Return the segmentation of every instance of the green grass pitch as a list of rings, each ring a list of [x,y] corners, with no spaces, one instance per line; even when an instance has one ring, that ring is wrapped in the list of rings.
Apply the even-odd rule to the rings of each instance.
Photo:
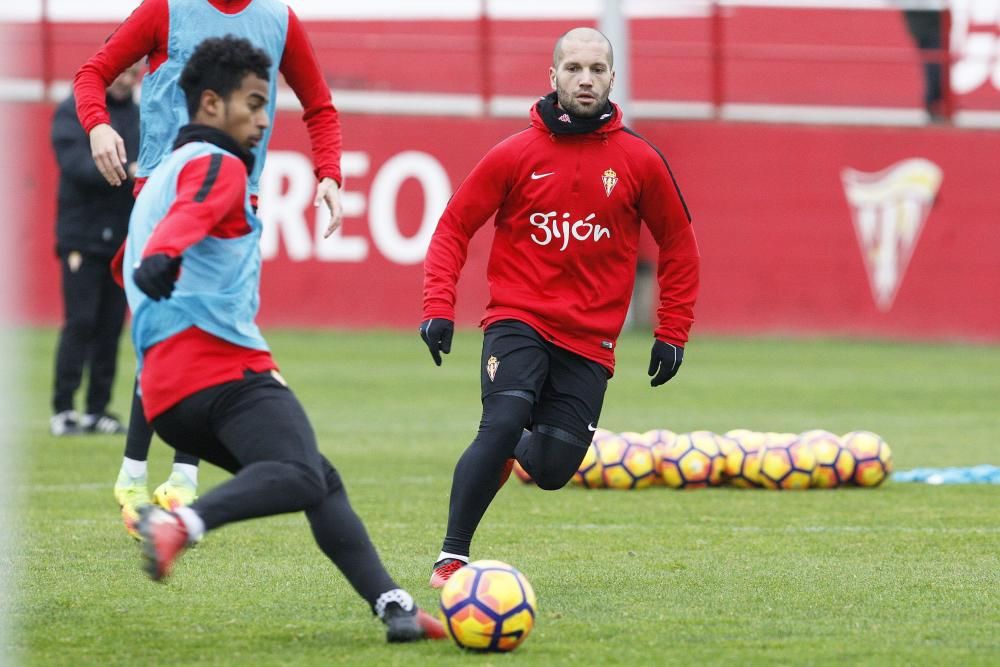
[[[149,582],[140,571],[139,549],[123,532],[111,491],[123,448],[122,437],[51,438],[47,431],[54,331],[33,329],[20,338],[25,375],[20,400],[24,421],[17,503],[8,508],[15,522],[15,596],[7,602],[14,631],[2,654],[25,665],[313,665],[867,664],[1000,665],[1000,487],[892,484],[873,490],[778,492],[719,489],[679,492],[658,488],[629,492],[566,489],[547,493],[511,479],[486,515],[473,545],[473,557],[510,561],[527,575],[539,595],[537,626],[523,646],[511,655],[467,655],[448,642],[389,647],[377,622],[314,545],[302,514],[229,525],[186,554],[165,586]],[[610,385],[600,426],[615,430],[743,428],[780,431],[872,429],[893,447],[896,468],[1000,463],[1000,347],[695,337],[678,378],[655,391],[647,385],[648,335],[626,335],[620,342],[618,372]],[[461,331],[442,368],[435,368],[415,333],[271,331],[269,338],[282,371],[306,407],[324,451],[342,472],[352,499],[393,575],[427,608],[436,608],[436,596],[425,584],[443,534],[453,464],[478,426],[479,332]],[[127,414],[132,363],[125,339],[113,409]],[[169,450],[156,440],[151,459],[152,487],[169,471]],[[223,472],[204,466],[202,489],[224,480]]]

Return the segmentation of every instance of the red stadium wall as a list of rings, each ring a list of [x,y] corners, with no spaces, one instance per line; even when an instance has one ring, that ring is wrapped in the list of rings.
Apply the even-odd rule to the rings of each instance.
[[[907,129],[768,125],[686,121],[642,121],[635,126],[667,155],[694,217],[703,259],[702,289],[695,332],[797,332],[1000,341],[1000,160],[1000,132],[935,127]],[[524,120],[344,115],[347,217],[340,238],[318,241],[324,216],[310,206],[313,184],[304,129],[294,113],[281,112],[262,189],[266,224],[262,319],[265,324],[413,327],[420,317],[422,251],[439,211],[462,178],[492,144],[526,124]],[[50,324],[59,321],[59,274],[53,251],[55,164],[47,147],[51,105],[2,104],[0,111],[21,129],[7,149],[16,167],[8,174],[25,215],[11,219],[9,241],[22,251],[24,286],[20,311],[25,322]],[[459,318],[463,324],[475,324],[486,300],[484,269],[489,239],[485,230],[472,249],[460,288]],[[865,177],[849,202],[844,180],[847,169],[874,174],[912,159],[915,171]]]

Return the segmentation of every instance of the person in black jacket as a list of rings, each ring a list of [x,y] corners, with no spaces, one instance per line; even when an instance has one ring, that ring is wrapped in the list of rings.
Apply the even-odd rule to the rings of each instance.
[[[65,319],[58,342],[52,403],[54,414],[50,422],[51,434],[58,436],[86,433],[124,434],[125,429],[119,419],[107,411],[116,370],[118,347],[126,309],[125,293],[113,280],[109,263],[126,236],[133,200],[131,188],[117,188],[108,184],[95,165],[91,155],[90,142],[77,117],[74,98],[70,96],[58,106],[53,119],[51,140],[60,171],[56,233],[56,252],[60,260]],[[124,139],[128,156],[130,176],[134,175],[139,143],[139,109],[133,100],[133,91],[138,79],[139,67],[133,66],[121,74],[107,89],[107,102],[113,126]],[[74,395],[81,385],[85,366],[90,368],[84,415],[74,411]]]
[[[931,121],[936,123],[946,121],[944,93],[942,54],[943,43],[942,24],[942,11],[938,9],[910,9],[903,12],[907,27],[923,58],[924,86],[924,105]]]

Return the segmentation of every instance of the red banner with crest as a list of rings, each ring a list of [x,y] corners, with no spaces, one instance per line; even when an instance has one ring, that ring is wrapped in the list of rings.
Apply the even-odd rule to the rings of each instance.
[[[691,210],[703,258],[702,286],[694,335],[700,332],[846,334],[938,339],[1000,340],[1000,188],[1000,132],[935,127],[915,128],[816,127],[741,123],[642,121],[635,128],[665,153]],[[345,222],[340,233],[322,240],[326,211],[311,207],[314,185],[305,131],[295,113],[281,112],[262,184],[261,211],[266,223],[261,318],[265,325],[415,328],[420,311],[423,254],[438,215],[457,185],[490,146],[526,124],[518,120],[344,115]],[[59,272],[53,252],[55,164],[49,152],[36,149],[47,144],[51,107],[41,105],[4,105],[6,116],[23,129],[11,140],[10,151],[25,158],[7,184],[16,201],[12,240],[20,247],[24,280],[20,312],[22,321],[51,324],[60,321]],[[477,323],[486,301],[485,266],[490,238],[488,226],[474,241],[460,284],[458,317],[465,326]]]

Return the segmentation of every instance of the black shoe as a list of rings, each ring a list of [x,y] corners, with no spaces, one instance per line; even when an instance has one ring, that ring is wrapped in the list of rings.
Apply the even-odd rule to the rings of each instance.
[[[108,412],[93,414],[85,414],[80,420],[80,425],[83,430],[88,433],[113,435],[126,433],[127,429],[117,417]]]
[[[441,622],[427,613],[415,606],[409,611],[405,610],[397,602],[390,602],[385,609],[382,619],[386,626],[386,638],[389,643],[409,642],[427,639],[443,639],[447,636]]]
[[[81,426],[79,414],[72,410],[66,410],[53,415],[50,419],[50,431],[53,436],[59,437],[80,434],[84,432]]]

